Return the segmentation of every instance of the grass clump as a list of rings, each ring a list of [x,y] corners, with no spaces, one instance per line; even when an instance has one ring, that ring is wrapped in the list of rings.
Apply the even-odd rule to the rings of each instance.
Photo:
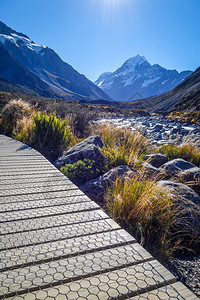
[[[31,116],[32,110],[30,106],[27,102],[23,101],[20,99],[14,99],[10,101],[10,102],[6,104],[2,110],[0,117],[0,133],[10,136],[12,136],[13,130],[15,130],[18,123],[23,119],[28,118]]]
[[[167,193],[156,186],[155,182],[143,180],[136,176],[135,178],[131,179],[118,178],[115,182],[112,189],[109,190],[106,196],[107,200],[107,208],[110,216],[124,228],[130,232],[139,241],[141,245],[148,249],[153,255],[168,255],[173,252],[173,248],[170,242],[170,230],[173,226],[175,218],[175,210],[172,199]]]
[[[174,119],[181,120],[183,122],[187,122],[199,124],[200,122],[200,110],[197,111],[183,112],[183,110],[179,111],[174,111],[168,114],[167,118],[170,119]],[[200,103],[199,105],[199,110],[200,108]],[[198,101],[200,101],[199,99]]]
[[[158,152],[168,155],[169,159],[181,158],[191,162],[192,163],[198,166],[200,166],[200,152],[199,148],[196,147],[190,143],[185,143],[187,144],[179,145],[174,145],[170,144],[159,147]]]
[[[82,160],[84,161],[80,160],[72,164],[66,164],[65,166],[61,167],[60,171],[71,180],[74,184],[79,185],[80,185],[86,182],[99,176],[100,175],[100,171],[95,167],[95,161],[87,159]]]
[[[104,143],[104,147],[102,148],[102,152],[105,158],[105,167],[107,170],[117,166],[122,165],[134,166],[137,161],[147,152],[148,146],[148,141],[143,135],[139,133],[135,133],[130,130],[126,129],[122,129],[105,125],[99,126],[98,133],[101,137]]]

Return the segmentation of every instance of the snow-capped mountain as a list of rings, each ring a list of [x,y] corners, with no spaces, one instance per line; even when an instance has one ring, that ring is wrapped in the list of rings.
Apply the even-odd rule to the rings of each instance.
[[[55,98],[60,98],[69,100],[78,99],[84,99],[95,100],[100,99],[111,100],[102,90],[84,76],[77,72],[73,67],[61,60],[61,58],[51,49],[45,46],[34,43],[29,37],[22,33],[20,33],[6,26],[4,23],[0,22],[0,79],[5,80],[10,83],[14,87],[18,86],[33,93],[43,96]]]
[[[112,73],[113,72],[108,72],[101,74],[99,78],[94,83],[99,87],[114,100],[123,101],[130,101],[134,100],[148,97],[161,94],[172,89],[176,86],[183,80],[193,72],[191,71],[185,71],[180,73],[175,70],[168,70],[164,68],[157,64],[151,65],[144,56],[137,55],[127,60],[122,66]]]

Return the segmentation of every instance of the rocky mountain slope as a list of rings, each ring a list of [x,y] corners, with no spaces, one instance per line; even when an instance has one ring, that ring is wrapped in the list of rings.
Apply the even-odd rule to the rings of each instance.
[[[200,66],[189,76],[176,87],[170,91],[161,95],[135,101],[129,103],[131,107],[143,109],[146,108],[150,112],[160,111],[161,112],[165,111],[167,112],[171,110],[184,111],[200,110]]]
[[[8,85],[12,92],[12,86],[15,92],[16,86],[25,91],[29,90],[41,96],[71,100],[76,99],[87,99],[94,100],[101,99],[110,100],[110,98],[100,89],[83,75],[79,74],[73,67],[61,60],[61,58],[51,49],[45,46],[35,44],[29,37],[6,26],[4,23],[0,22],[0,77],[2,78],[1,85],[1,90],[7,91]],[[5,86],[2,80],[6,81]]]
[[[138,55],[129,59],[119,68],[113,73],[109,72],[103,73],[94,83],[99,87],[113,99],[119,101],[130,101],[143,98],[149,97],[153,95],[159,95],[174,88],[176,86],[183,80],[193,72],[191,71],[185,71],[180,73],[175,70],[168,70],[164,68],[157,64],[152,65],[148,62],[144,56]]]

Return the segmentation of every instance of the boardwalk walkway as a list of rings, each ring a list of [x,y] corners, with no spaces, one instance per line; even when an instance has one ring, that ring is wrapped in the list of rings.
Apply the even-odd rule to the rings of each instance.
[[[116,299],[197,299],[184,285],[176,281],[175,277],[138,244],[133,237],[123,230],[102,211],[99,206],[87,197],[73,184],[39,153],[21,143],[4,136],[0,135],[0,259],[0,299],[55,299],[59,300],[70,299],[89,299],[93,300]]]

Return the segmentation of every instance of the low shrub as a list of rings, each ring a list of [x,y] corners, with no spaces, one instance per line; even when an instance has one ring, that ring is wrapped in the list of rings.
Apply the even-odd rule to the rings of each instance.
[[[173,251],[173,246],[170,241],[170,230],[173,226],[175,218],[175,208],[172,199],[167,193],[156,186],[155,182],[151,181],[146,181],[136,176],[134,179],[128,179],[118,178],[115,182],[112,189],[109,190],[106,196],[107,202],[107,208],[110,216],[124,228],[134,235],[134,236],[142,246],[146,247],[153,255],[170,255]]]
[[[6,104],[2,110],[0,117],[0,133],[12,136],[13,131],[15,130],[18,123],[24,118],[28,118],[31,116],[32,110],[30,106],[27,102],[25,102],[20,99],[16,100],[17,99],[12,100]]]
[[[66,164],[65,166],[61,167],[60,171],[71,180],[74,184],[79,185],[80,185],[90,180],[98,177],[99,175],[100,177],[100,172],[95,166],[95,161],[87,159],[82,160],[84,161],[80,160],[72,164]]]
[[[78,138],[83,138],[87,137],[92,134],[91,133],[92,130],[90,122],[95,119],[96,114],[91,112],[87,109],[83,107],[79,110],[77,110],[75,114],[72,115],[72,124],[74,131],[75,136]]]
[[[51,114],[48,114],[45,112],[38,113],[34,112],[32,118],[32,120],[28,123],[24,122],[24,126],[22,126],[18,132],[15,132],[16,139],[25,142],[37,150],[45,156],[51,161],[55,160],[62,151],[75,144],[75,140],[71,131],[68,125],[68,119],[62,120],[61,118],[57,118],[55,113]]]
[[[158,152],[165,154],[167,154],[170,159],[181,158],[191,162],[192,163],[198,166],[200,166],[200,152],[199,148],[196,147],[190,143],[187,143],[179,146],[170,144],[159,147]]]

